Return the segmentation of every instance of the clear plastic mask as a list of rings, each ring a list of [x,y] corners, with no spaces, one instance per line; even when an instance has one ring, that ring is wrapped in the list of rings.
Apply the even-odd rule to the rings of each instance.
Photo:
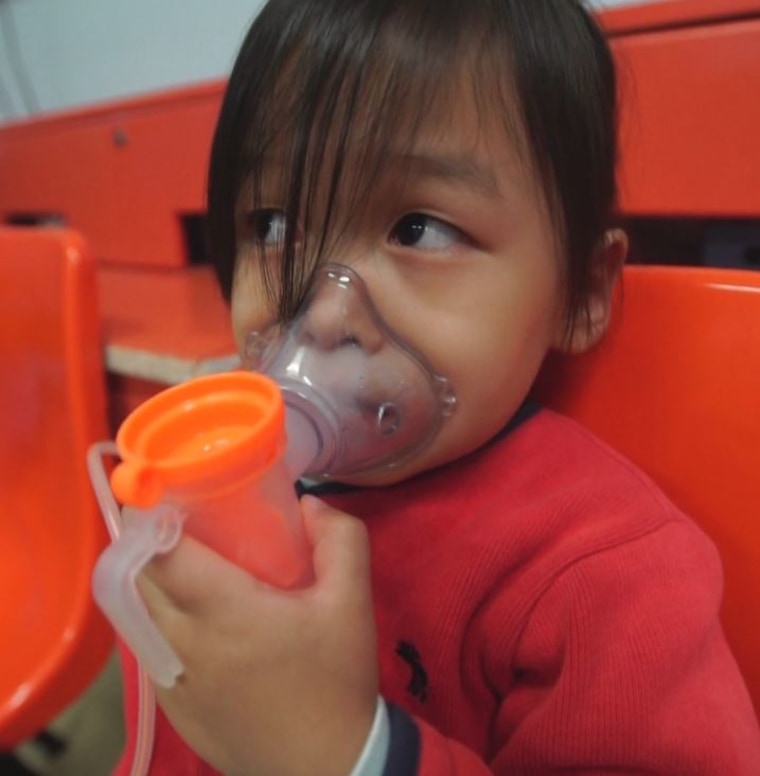
[[[326,264],[318,270],[313,285],[299,312],[289,324],[249,334],[243,366],[267,374],[281,386],[285,402],[288,443],[287,461],[293,477],[335,478],[383,471],[394,467],[425,448],[437,435],[444,420],[456,409],[456,396],[448,379],[435,373],[423,357],[399,338],[381,318],[363,281],[354,270],[338,264]]]

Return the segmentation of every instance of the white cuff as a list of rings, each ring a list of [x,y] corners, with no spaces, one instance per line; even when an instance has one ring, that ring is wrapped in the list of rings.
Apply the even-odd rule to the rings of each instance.
[[[374,721],[363,750],[349,776],[382,776],[386,763],[390,741],[390,726],[386,704],[382,697],[378,696],[376,711]]]

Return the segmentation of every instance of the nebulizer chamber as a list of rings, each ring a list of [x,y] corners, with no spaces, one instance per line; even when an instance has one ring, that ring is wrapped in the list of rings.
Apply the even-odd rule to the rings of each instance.
[[[242,371],[199,378],[161,392],[136,409],[120,426],[115,447],[109,442],[92,449],[88,462],[94,488],[114,541],[99,558],[93,576],[94,597],[139,662],[157,685],[171,686],[184,669],[176,654],[149,617],[136,586],[136,577],[153,556],[171,551],[184,533],[202,542],[258,578],[281,588],[305,587],[312,581],[310,552],[293,483],[300,478],[337,479],[383,471],[396,466],[425,447],[436,436],[445,418],[453,412],[457,401],[448,381],[440,376],[382,321],[361,278],[348,267],[329,263],[320,268],[300,311],[288,325],[249,334]],[[117,453],[121,460],[107,480],[102,455]],[[140,717],[146,738],[152,735],[152,718],[143,708]],[[132,774],[142,773],[150,756],[138,753]],[[147,682],[142,706],[152,705]],[[113,496],[125,506],[119,511]]]
[[[182,671],[178,658],[150,619],[134,584],[140,571],[155,555],[170,552],[185,532],[268,583],[289,588],[309,583],[309,553],[295,496],[282,459],[285,442],[283,404],[277,385],[264,376],[240,372],[200,378],[164,391],[140,406],[125,420],[117,435],[117,448],[122,461],[111,474],[110,485],[116,498],[125,505],[118,538],[100,556],[92,576],[95,599],[156,683],[168,688]]]

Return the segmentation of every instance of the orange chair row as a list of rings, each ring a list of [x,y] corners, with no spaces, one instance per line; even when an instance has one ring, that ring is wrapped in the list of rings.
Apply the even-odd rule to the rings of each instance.
[[[760,122],[760,2],[756,0],[667,0],[605,12],[602,18],[610,34],[620,64],[623,123],[622,210],[629,215],[662,215],[740,218],[760,213],[760,154],[756,154]],[[59,218],[87,235],[98,260],[140,266],[180,267],[188,263],[186,218],[203,213],[207,155],[224,85],[222,81],[0,128],[0,222]]]

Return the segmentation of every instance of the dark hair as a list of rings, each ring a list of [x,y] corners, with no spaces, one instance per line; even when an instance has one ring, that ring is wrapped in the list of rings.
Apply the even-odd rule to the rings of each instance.
[[[567,312],[570,325],[587,314],[587,301],[595,282],[594,254],[609,223],[616,196],[617,117],[615,69],[607,41],[581,0],[269,0],[250,28],[230,76],[213,142],[208,185],[208,233],[209,249],[225,297],[231,294],[237,252],[236,211],[243,192],[259,207],[265,165],[275,154],[280,164],[284,209],[290,214],[277,274],[263,261],[262,269],[284,320],[294,311],[326,246],[329,231],[336,228],[335,200],[341,186],[351,185],[352,202],[359,206],[381,168],[390,142],[402,135],[410,144],[424,116],[450,107],[447,91],[465,66],[481,110],[499,116],[540,178],[564,258]],[[346,153],[359,130],[362,138],[361,159],[350,167],[361,170],[361,178],[346,180]],[[303,234],[317,234],[316,242],[306,248],[295,232],[300,227]],[[315,208],[317,189],[326,204]]]

